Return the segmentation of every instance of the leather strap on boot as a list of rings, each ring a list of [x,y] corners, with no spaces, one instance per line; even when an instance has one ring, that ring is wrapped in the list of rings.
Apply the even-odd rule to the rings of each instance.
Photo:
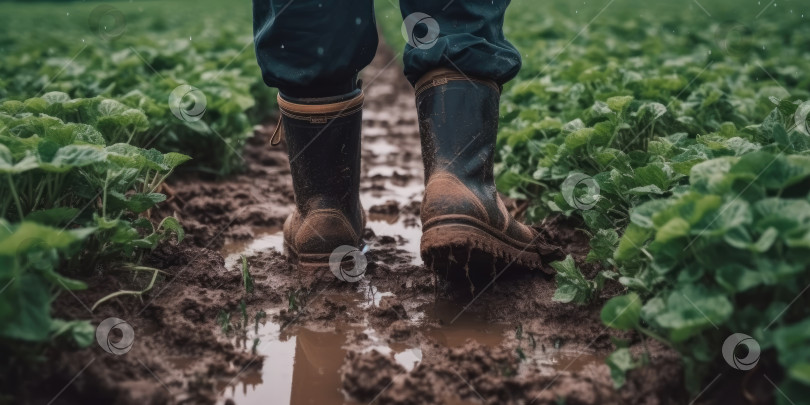
[[[362,109],[364,101],[364,93],[361,92],[358,96],[349,100],[325,104],[298,104],[285,100],[280,93],[277,97],[277,102],[281,115],[271,138],[271,145],[275,146],[281,142],[283,135],[283,128],[282,121],[285,116],[293,119],[306,120],[314,124],[319,123],[324,124],[333,119],[353,114],[358,112]]]
[[[466,80],[477,84],[478,83],[492,87],[496,91],[500,94],[502,87],[492,80],[468,76],[455,70],[446,68],[438,68],[428,72],[419,79],[415,85],[415,94],[417,98],[423,91],[436,86],[442,85],[454,80]]]

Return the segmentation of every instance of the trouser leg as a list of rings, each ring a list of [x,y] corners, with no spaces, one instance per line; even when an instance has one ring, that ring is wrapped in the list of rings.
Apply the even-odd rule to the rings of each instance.
[[[501,85],[514,77],[520,69],[521,61],[519,52],[505,39],[502,28],[508,0],[400,0],[400,9],[410,38],[405,47],[403,59],[405,68],[405,74],[412,85],[428,72],[441,67],[462,72],[466,75],[489,79]]]
[[[253,0],[253,23],[256,55],[265,82],[268,86],[278,88],[283,95],[293,98],[321,98],[345,95],[357,89],[357,75],[374,57],[378,41],[372,0],[331,1],[321,0]]]

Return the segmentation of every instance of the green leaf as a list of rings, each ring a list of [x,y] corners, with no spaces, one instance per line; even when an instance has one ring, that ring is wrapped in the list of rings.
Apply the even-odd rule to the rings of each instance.
[[[586,258],[587,263],[588,262],[604,261],[613,257],[613,252],[619,244],[619,237],[615,230],[611,229],[600,229],[589,242],[591,249]]]
[[[156,204],[166,200],[166,195],[159,193],[139,193],[131,196],[126,203],[126,207],[134,213],[139,213],[147,210],[155,206]]]
[[[95,327],[87,320],[66,321],[58,319],[54,319],[51,325],[51,338],[67,337],[80,348],[85,348],[90,346],[95,340]]]
[[[606,360],[606,363],[609,367],[612,380],[616,389],[621,388],[626,382],[626,373],[629,371],[634,369],[640,365],[640,363],[634,360],[630,351],[628,348],[619,348],[608,356]]]
[[[690,226],[688,222],[682,218],[678,217],[673,218],[657,230],[655,238],[655,241],[662,244],[665,244],[679,238],[687,236],[690,230]]]
[[[49,338],[51,321],[50,312],[50,305],[51,297],[48,284],[38,274],[27,272],[21,275],[10,284],[0,296],[0,307],[15,308],[14,312],[0,320],[4,326],[0,330],[0,337],[35,342],[45,341]]]
[[[600,314],[602,321],[606,326],[621,330],[627,330],[635,328],[639,322],[641,310],[641,301],[639,296],[635,293],[628,294],[611,298],[603,307]]]
[[[173,169],[191,159],[189,156],[173,152],[163,155],[163,164],[169,168],[169,169]]]
[[[82,167],[101,162],[106,161],[106,153],[101,147],[93,145],[69,145],[57,150],[50,161],[44,161],[40,162],[40,167],[44,170],[51,172],[65,172],[75,167]]]
[[[182,242],[185,235],[184,230],[178,220],[174,217],[169,216],[163,219],[159,225],[157,230],[163,230],[169,233],[174,233],[177,238],[177,242]]]
[[[607,105],[612,111],[617,112],[622,112],[630,103],[633,99],[633,96],[619,96],[615,97],[612,97],[606,100]]]
[[[666,309],[655,317],[655,322],[668,330],[670,339],[674,342],[681,342],[697,334],[704,329],[712,328],[726,321],[733,312],[733,306],[724,293],[712,291],[701,285],[694,286],[688,285],[670,293],[666,301]]]
[[[0,256],[13,256],[35,250],[39,250],[44,248],[63,249],[80,239],[73,233],[26,221],[13,228],[13,232],[5,237],[0,237]]]
[[[583,304],[587,302],[591,295],[591,287],[588,282],[577,268],[571,255],[567,255],[565,259],[561,261],[552,262],[551,265],[557,272],[555,278],[557,285],[554,296],[552,297],[553,301],[567,303],[572,302],[578,304]]]
[[[645,245],[647,241],[652,234],[652,230],[645,229],[632,222],[625,231],[613,256],[616,261],[628,261],[634,259]]]
[[[58,207],[50,209],[35,211],[28,214],[24,220],[38,223],[43,225],[54,226],[58,226],[66,224],[77,216],[79,212],[78,208],[64,207]]]

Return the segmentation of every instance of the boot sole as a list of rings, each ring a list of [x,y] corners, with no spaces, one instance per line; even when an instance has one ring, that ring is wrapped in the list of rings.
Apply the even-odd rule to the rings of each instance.
[[[316,280],[329,280],[333,276],[329,267],[329,258],[331,253],[303,254],[299,254],[285,241],[283,244],[284,253],[287,257],[290,264],[294,266],[300,277],[307,284],[311,284]]]
[[[295,267],[300,279],[308,285],[316,281],[322,281],[331,280],[338,277],[331,270],[329,261],[332,253],[313,253],[299,254],[285,241],[283,245],[284,252],[288,259],[288,262]]]
[[[436,272],[444,271],[447,278],[453,273],[463,271],[470,280],[492,279],[505,269],[532,270],[539,269],[548,274],[554,274],[552,270],[543,265],[542,257],[530,245],[522,244],[484,224],[476,224],[473,217],[461,224],[456,217],[450,222],[436,223],[440,218],[432,220],[435,224],[423,230],[420,252],[424,262]]]

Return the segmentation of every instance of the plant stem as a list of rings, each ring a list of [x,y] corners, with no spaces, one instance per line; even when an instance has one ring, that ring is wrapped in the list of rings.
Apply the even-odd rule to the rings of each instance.
[[[119,296],[130,295],[134,295],[140,297],[145,293],[152,289],[155,283],[158,274],[163,272],[157,269],[140,266],[130,266],[129,268],[136,271],[152,271],[153,275],[151,280],[149,284],[141,291],[128,290],[121,290],[114,293],[108,295],[100,299],[91,307],[91,311],[93,311],[101,304],[106,301]]]
[[[23,211],[20,200],[18,195],[12,178],[11,173],[7,173],[7,178],[9,186],[17,208],[19,218],[17,220],[22,221],[24,216]]]
[[[107,194],[107,190],[109,178],[109,168],[106,173],[106,175],[104,183],[102,201],[102,217],[106,219],[106,210]]]

